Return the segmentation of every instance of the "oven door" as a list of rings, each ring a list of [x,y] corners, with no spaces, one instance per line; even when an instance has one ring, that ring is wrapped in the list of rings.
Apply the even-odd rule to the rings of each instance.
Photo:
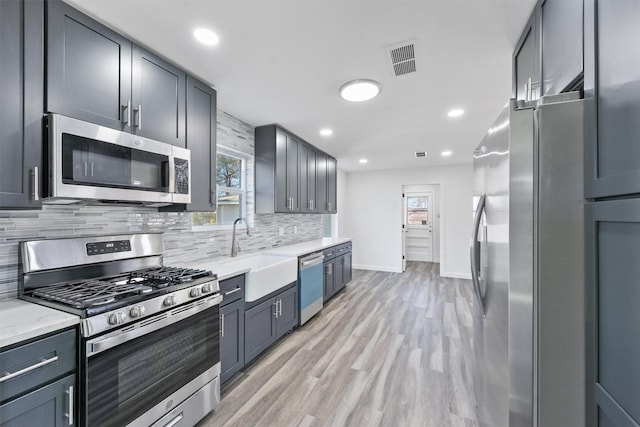
[[[86,342],[87,365],[85,372],[85,425],[93,426],[149,425],[213,380],[218,387],[213,395],[207,412],[215,407],[219,400],[218,376],[220,371],[219,328],[219,304],[222,298],[218,295],[187,304]]]

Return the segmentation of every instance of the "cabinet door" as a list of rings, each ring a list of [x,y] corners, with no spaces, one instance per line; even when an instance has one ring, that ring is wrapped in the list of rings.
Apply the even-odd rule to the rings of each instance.
[[[309,146],[305,143],[299,142],[298,148],[299,180],[299,200],[300,212],[305,213],[309,213],[311,210],[308,188],[309,181],[308,180],[308,158],[310,150]]]
[[[216,91],[207,85],[187,75],[187,130],[186,147],[191,151],[191,204],[186,205],[186,210],[196,212],[214,212],[216,208],[216,138],[217,96]]]
[[[221,342],[220,341],[221,375],[222,384],[230,378],[244,366],[244,300],[240,300],[220,308]]]
[[[276,299],[272,298],[250,309],[245,311],[245,363],[248,363],[265,350],[276,340],[276,329],[275,324],[276,318],[275,303]]]
[[[586,206],[586,212],[587,280],[587,349],[587,414],[588,426],[600,425],[635,426],[640,424],[640,349],[640,335],[637,328],[640,323],[640,287],[637,279],[640,275],[640,267],[636,254],[640,253],[640,199],[624,200],[593,203]],[[601,424],[597,423],[599,412]],[[608,418],[612,423],[602,422]]]
[[[48,1],[47,9],[47,111],[53,112],[120,130],[130,130],[129,118],[133,112],[128,109],[131,99],[131,42],[123,37],[69,6],[61,1]]]
[[[316,172],[316,151],[311,147],[309,147],[307,155],[307,199],[309,200],[310,206],[309,212],[317,212],[316,189],[316,179],[317,181]]]
[[[327,160],[327,209],[328,213],[337,213],[337,163],[335,159],[328,157]]]
[[[335,259],[335,269],[334,288],[334,293],[340,291],[344,286],[344,275],[343,277],[344,269],[344,254]]]
[[[352,280],[352,252],[347,252],[343,257],[343,287]]]
[[[298,287],[295,286],[287,290],[276,296],[276,301],[278,301],[279,311],[276,321],[276,339],[281,337],[296,326],[298,323],[298,311],[299,307],[298,296]]]
[[[276,133],[276,186],[275,190],[276,202],[276,212],[287,213],[300,211],[300,205],[299,190],[298,186],[299,182],[298,150],[299,144],[298,140],[277,128]]]
[[[585,168],[587,176],[585,187],[586,196],[595,198],[640,193],[640,108],[640,24],[640,1],[590,1],[585,2],[585,129],[586,146]]]
[[[324,263],[324,271],[323,284],[324,288],[323,297],[323,301],[327,302],[326,301],[331,298],[335,292],[334,289],[334,280],[335,260],[331,260]]]
[[[185,86],[186,74],[173,65],[138,46],[133,46],[132,75],[132,112],[133,132],[138,135],[185,148]]]
[[[540,93],[539,62],[539,43],[537,42],[538,34],[536,24],[537,7],[530,18],[516,47],[513,57],[513,82],[514,86],[513,90],[515,98],[523,100],[530,100],[537,99]]]
[[[0,2],[0,94],[0,150],[0,208],[40,208],[40,177],[42,170],[42,155],[43,69],[43,31],[44,7],[42,1],[26,1],[11,0]]]
[[[583,72],[583,0],[546,0],[540,5],[542,53],[542,75],[543,95],[557,94],[574,84],[576,80],[580,80]]]
[[[0,406],[0,427],[60,427],[77,425],[76,397],[77,395],[76,378],[74,374],[50,384]],[[70,409],[72,416],[68,416]]]
[[[323,154],[318,152],[316,156],[316,202],[317,200],[316,209],[316,213],[327,213],[327,160],[327,156]]]

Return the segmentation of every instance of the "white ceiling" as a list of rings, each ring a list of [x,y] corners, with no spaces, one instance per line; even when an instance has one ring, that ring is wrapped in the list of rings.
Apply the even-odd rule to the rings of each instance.
[[[470,162],[472,152],[511,93],[511,53],[536,0],[152,0],[65,0],[83,11],[154,50],[217,88],[219,108],[252,125],[278,123],[337,158],[340,169],[348,171],[405,168]],[[417,73],[393,77],[387,46],[409,39],[417,39]],[[359,77],[378,80],[383,86],[381,94],[373,100],[358,105],[339,99],[338,90],[343,83]],[[220,44],[214,47],[201,46],[193,39],[192,32],[195,27],[208,27],[220,35]],[[447,118],[447,110],[463,107],[465,114],[457,119]],[[320,136],[318,131],[329,126],[335,133],[329,138]],[[430,154],[426,159],[415,159],[413,151],[426,151]],[[450,158],[441,158],[440,152],[446,149],[454,151]],[[370,161],[365,165],[358,164],[363,157]]]

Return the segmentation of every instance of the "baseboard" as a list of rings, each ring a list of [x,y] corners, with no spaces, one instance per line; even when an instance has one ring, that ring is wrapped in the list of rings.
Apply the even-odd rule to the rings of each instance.
[[[397,269],[389,267],[379,266],[369,265],[353,264],[352,267],[353,269],[368,270],[387,272],[402,273],[401,269]]]
[[[471,274],[467,273],[447,272],[441,271],[440,274],[441,278],[442,277],[465,279],[471,280]]]

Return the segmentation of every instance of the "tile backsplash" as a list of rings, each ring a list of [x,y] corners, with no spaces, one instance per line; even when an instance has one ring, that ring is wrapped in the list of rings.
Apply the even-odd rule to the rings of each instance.
[[[163,232],[165,249],[164,261],[166,265],[175,265],[187,262],[230,255],[231,247],[231,230],[191,231],[191,215],[187,213],[170,213],[158,212],[156,208],[115,206],[47,205],[41,211],[0,211],[0,300],[17,296],[18,264],[18,245],[20,241],[29,239],[139,232]],[[323,233],[322,215],[254,214],[253,219],[252,237],[242,232],[237,233],[243,253],[320,238]],[[218,144],[241,151],[254,154],[253,127],[222,111],[218,111]],[[280,228],[284,228],[284,236],[279,235]]]

